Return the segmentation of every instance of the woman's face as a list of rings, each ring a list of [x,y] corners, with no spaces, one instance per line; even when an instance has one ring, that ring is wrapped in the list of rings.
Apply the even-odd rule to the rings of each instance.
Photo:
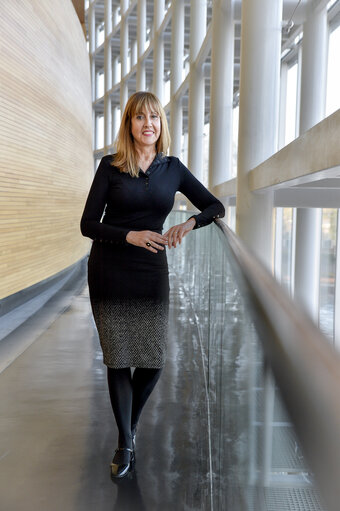
[[[161,121],[159,116],[156,112],[145,109],[141,112],[137,113],[132,117],[131,122],[131,132],[134,139],[134,143],[140,148],[149,147],[156,144],[161,132]]]

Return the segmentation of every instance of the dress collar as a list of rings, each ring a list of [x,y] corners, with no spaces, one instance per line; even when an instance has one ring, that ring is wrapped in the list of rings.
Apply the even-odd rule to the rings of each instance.
[[[166,156],[161,152],[160,152],[158,153],[157,153],[154,159],[148,168],[144,173],[144,171],[140,169],[139,172],[140,175],[146,175],[148,176],[154,169],[157,166],[164,163],[164,162],[168,161],[168,157]]]

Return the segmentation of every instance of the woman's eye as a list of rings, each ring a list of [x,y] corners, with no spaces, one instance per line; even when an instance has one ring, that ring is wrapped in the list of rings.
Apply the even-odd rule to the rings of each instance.
[[[158,115],[155,114],[153,115],[152,116],[153,119],[158,119]]]
[[[142,118],[142,115],[138,115],[135,117],[139,120],[143,119]]]

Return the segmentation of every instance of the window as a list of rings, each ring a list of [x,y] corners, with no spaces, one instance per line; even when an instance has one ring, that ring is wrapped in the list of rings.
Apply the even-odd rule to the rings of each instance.
[[[96,117],[96,149],[99,149],[104,147],[104,117],[105,116],[101,115]]]
[[[237,176],[237,162],[238,144],[238,140],[239,118],[239,106],[237,106],[233,109],[232,126],[232,170],[230,178],[231,177],[232,178]]]
[[[298,64],[296,63],[288,69],[287,76],[287,86],[286,109],[285,132],[285,144],[288,144],[296,138],[296,125],[297,103],[297,88],[298,68]]]
[[[340,42],[340,25],[330,34],[329,43],[328,62],[327,85],[326,108],[326,115],[329,115],[335,111],[340,108],[340,68],[339,64]]]

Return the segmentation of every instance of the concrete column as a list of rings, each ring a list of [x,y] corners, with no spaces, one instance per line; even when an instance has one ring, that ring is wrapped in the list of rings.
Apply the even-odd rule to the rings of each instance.
[[[134,40],[131,47],[131,68],[135,66],[137,63],[138,56],[137,55],[137,40]]]
[[[137,66],[137,77],[136,82],[137,91],[141,91],[145,90],[145,62],[141,60],[142,55],[144,54],[146,41],[146,0],[138,0],[137,11],[137,53],[138,57]]]
[[[92,101],[95,101],[95,96],[96,92],[95,81],[96,78],[95,73],[95,63],[94,54],[96,47],[96,39],[95,16],[95,5],[90,3],[88,15],[89,39],[89,45],[90,67],[91,69]]]
[[[238,162],[237,197],[236,208],[236,230],[238,234],[268,267],[272,269],[272,231],[273,197],[272,192],[255,193],[250,191],[248,183],[248,172],[277,151],[278,139],[279,101],[281,38],[282,0],[275,1],[269,0],[242,0],[241,57],[239,123]]]
[[[276,208],[275,215],[276,215],[275,222],[276,229],[275,236],[275,257],[274,274],[277,281],[281,282],[282,278],[282,249],[283,227],[283,208],[279,207],[280,208]]]
[[[96,40],[95,17],[95,5],[90,2],[88,13],[89,40],[89,56],[90,62],[91,82],[91,86],[92,102],[96,101],[95,100],[96,92],[96,82],[95,63],[95,59],[94,54],[96,47]],[[96,143],[96,123],[95,112],[92,107],[92,148],[95,149]]]
[[[205,98],[203,69],[196,66],[195,62],[204,39],[206,32],[206,20],[207,4],[206,0],[191,0],[190,17],[190,65],[189,88],[189,108],[188,131],[189,135],[188,148],[188,164],[189,168],[198,179],[202,181],[203,173],[203,140],[204,118]]]
[[[307,7],[307,15],[303,30],[301,69],[300,120],[300,135],[323,119],[325,112],[328,40],[327,7],[320,8],[311,3]],[[296,232],[294,298],[299,301],[314,320],[318,323],[319,309],[319,294],[320,258],[322,209],[318,208],[298,208],[296,215]]]
[[[109,152],[108,147],[112,142],[112,110],[110,92],[112,85],[112,52],[110,35],[112,31],[112,0],[105,0],[104,8],[105,24],[104,60],[104,84],[105,88],[104,95],[104,153],[106,154]]]
[[[303,29],[302,52],[301,75],[301,94],[300,117],[300,134],[309,129],[324,118],[325,113],[326,93],[327,63],[328,39],[327,7],[321,9],[313,3],[310,3],[307,13],[307,17]]]
[[[153,74],[153,91],[163,104],[164,90],[164,49],[163,34],[160,35],[158,32],[164,18],[164,0],[154,0],[154,44],[153,48],[154,60],[153,67],[154,65]]]
[[[122,114],[128,99],[128,89],[127,84],[125,78],[128,72],[128,21],[126,17],[126,12],[129,6],[129,0],[120,0],[121,16],[121,23],[120,46],[121,68],[120,97],[120,101],[121,111]]]
[[[112,83],[113,85],[117,84],[120,80],[120,78],[118,75],[118,71],[119,65],[118,60],[118,56],[116,56],[113,58],[112,65]]]
[[[113,109],[113,118],[112,120],[113,138],[115,142],[116,137],[117,137],[120,125],[120,120],[121,116],[120,113],[119,106],[115,106]]]
[[[173,0],[171,7],[172,11],[171,32],[172,36],[171,45],[171,63],[170,86],[171,109],[170,112],[170,125],[171,143],[170,154],[181,158],[182,130],[182,100],[175,100],[174,96],[179,87],[182,82],[183,68],[184,42],[184,2],[181,0]]]
[[[321,223],[321,216],[322,210],[319,208],[298,208],[296,216],[296,237],[295,260],[295,272],[294,297],[306,310],[316,322],[318,321],[319,303],[319,286],[320,264]]]
[[[119,15],[118,17],[119,6],[114,6],[112,7],[113,15],[112,24],[114,28],[119,22]]]
[[[212,49],[210,107],[210,126],[209,149],[209,189],[231,178],[232,172],[232,127],[233,105],[233,72],[234,50],[234,24],[233,17],[232,0],[222,0],[213,2],[212,23]]]

